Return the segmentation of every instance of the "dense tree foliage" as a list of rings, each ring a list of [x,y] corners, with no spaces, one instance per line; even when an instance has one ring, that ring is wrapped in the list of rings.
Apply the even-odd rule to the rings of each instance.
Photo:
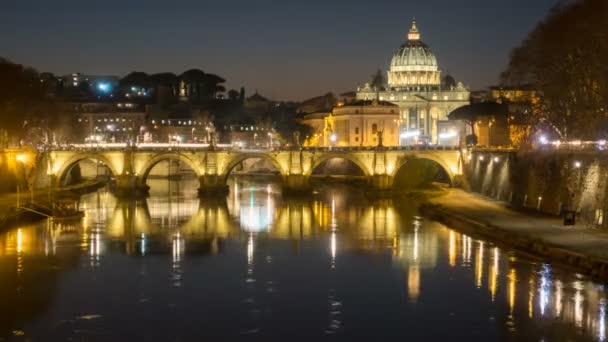
[[[386,82],[385,79],[384,74],[382,70],[379,69],[371,76],[370,85],[374,90],[379,91],[384,91]]]
[[[579,0],[565,3],[554,8],[546,19],[537,25],[520,47],[516,48],[512,53],[508,68],[502,75],[503,84],[517,85],[530,84],[539,91],[539,101],[534,105],[533,112],[536,124],[541,128],[552,131],[558,136],[565,139],[604,139],[608,137],[608,24],[608,0]]]
[[[43,142],[48,142],[52,139],[58,141],[63,133],[61,120],[59,114],[62,106],[53,99],[46,96],[45,87],[40,80],[38,72],[34,69],[13,63],[5,59],[0,58],[0,122],[0,145],[4,146],[25,143],[37,144]]]

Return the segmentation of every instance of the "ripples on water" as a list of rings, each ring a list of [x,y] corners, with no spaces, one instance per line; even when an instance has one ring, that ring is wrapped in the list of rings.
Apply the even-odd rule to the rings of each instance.
[[[13,229],[0,235],[0,337],[10,340],[158,340],[199,340],[207,336],[223,339],[262,339],[290,336],[311,339],[359,339],[405,337],[415,340],[531,340],[535,341],[606,340],[606,293],[603,287],[582,277],[525,258],[416,216],[416,205],[403,200],[368,201],[358,192],[331,185],[309,200],[283,200],[276,184],[233,179],[227,200],[199,201],[196,197],[196,182],[153,180],[151,197],[141,202],[121,202],[105,191],[84,196],[79,203],[87,215],[81,222],[60,224],[48,222]]]

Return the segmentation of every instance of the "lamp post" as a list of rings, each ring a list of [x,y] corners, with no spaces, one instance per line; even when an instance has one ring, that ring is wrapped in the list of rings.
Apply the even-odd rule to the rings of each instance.
[[[335,146],[338,140],[337,134],[332,132],[332,134],[331,132],[329,139],[330,137],[331,146]]]

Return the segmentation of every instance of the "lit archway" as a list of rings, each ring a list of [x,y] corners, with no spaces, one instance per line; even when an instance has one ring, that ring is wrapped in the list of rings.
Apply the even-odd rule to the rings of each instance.
[[[200,173],[194,162],[185,155],[172,153],[166,154],[158,155],[149,160],[141,169],[141,182],[148,187],[152,195],[156,192],[164,194],[168,193],[171,194],[175,193],[182,194],[188,191],[195,193],[198,188]]]
[[[310,176],[356,176],[361,177],[370,175],[367,169],[358,159],[346,155],[338,154],[331,154],[322,157],[315,162],[310,170]]]
[[[407,158],[396,167],[393,176],[393,188],[403,190],[410,190],[431,187],[435,183],[447,187],[451,187],[453,183],[453,175],[447,166],[440,161],[430,158]]]
[[[63,166],[57,173],[57,186],[67,186],[76,184],[91,180],[95,180],[108,181],[118,173],[115,170],[109,160],[102,156],[93,154],[91,155],[78,155],[65,162]]]
[[[225,176],[224,181],[227,185],[228,178],[236,172],[240,167],[241,171],[254,170],[258,172],[251,173],[266,174],[268,175],[273,174],[284,176],[284,171],[280,164],[276,159],[264,154],[244,154],[239,156],[230,162],[225,169]],[[249,162],[251,164],[245,164]]]

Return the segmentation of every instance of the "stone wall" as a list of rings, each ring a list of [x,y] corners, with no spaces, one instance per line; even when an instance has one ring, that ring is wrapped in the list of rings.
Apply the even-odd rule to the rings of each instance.
[[[603,217],[608,213],[608,156],[603,151],[579,151],[575,152],[559,151],[510,152],[488,151],[473,151],[464,158],[465,164],[463,168],[467,186],[470,190],[498,200],[510,202],[514,208],[535,210],[546,214],[559,215],[566,210],[576,210],[579,222],[600,227],[608,228],[607,219]]]

